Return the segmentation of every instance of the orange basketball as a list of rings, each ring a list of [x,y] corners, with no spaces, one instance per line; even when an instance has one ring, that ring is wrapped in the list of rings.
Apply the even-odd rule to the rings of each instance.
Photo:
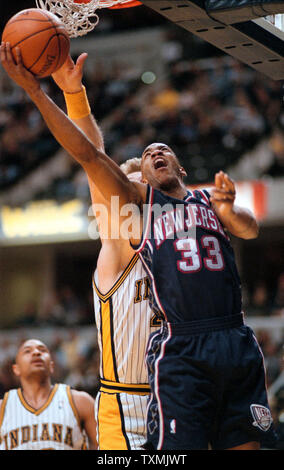
[[[21,11],[12,17],[7,23],[3,31],[2,37],[2,41],[10,43],[13,56],[15,57],[15,47],[19,45],[21,52],[24,66],[37,77],[41,78],[49,76],[61,67],[67,58],[70,48],[70,40],[64,25],[57,16],[47,11],[36,8],[32,8]]]

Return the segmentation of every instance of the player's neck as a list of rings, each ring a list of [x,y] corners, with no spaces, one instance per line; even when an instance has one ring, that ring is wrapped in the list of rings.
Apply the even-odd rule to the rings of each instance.
[[[160,190],[165,194],[173,198],[180,199],[184,199],[187,194],[187,190],[184,184],[183,183],[179,183],[179,184],[168,188],[166,187],[161,187]]]
[[[22,394],[27,404],[31,406],[32,408],[37,409],[41,408],[45,404],[49,397],[53,387],[51,383],[49,378],[42,380],[37,379],[21,380],[21,386]]]

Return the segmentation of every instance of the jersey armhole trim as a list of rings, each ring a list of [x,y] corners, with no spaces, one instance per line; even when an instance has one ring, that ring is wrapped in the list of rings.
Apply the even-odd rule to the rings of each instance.
[[[71,388],[68,384],[66,387],[66,390],[69,402],[75,417],[77,421],[78,425],[82,432],[82,426],[81,424],[79,415],[76,407],[74,401],[71,390]]]
[[[0,430],[3,422],[6,406],[8,400],[9,392],[10,391],[6,392],[3,398],[3,399],[0,412]]]
[[[105,294],[102,294],[96,284],[95,279],[95,273],[93,276],[93,285],[96,292],[99,298],[104,302],[106,302],[122,284],[129,274],[137,262],[139,258],[138,254],[136,252],[132,258],[127,266],[119,278],[115,283],[111,289]]]

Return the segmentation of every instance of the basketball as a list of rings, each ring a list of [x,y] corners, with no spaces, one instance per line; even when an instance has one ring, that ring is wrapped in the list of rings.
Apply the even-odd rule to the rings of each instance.
[[[24,66],[32,73],[39,78],[47,77],[53,73],[61,67],[67,58],[70,48],[70,40],[65,27],[59,18],[53,13],[36,8],[32,8],[21,11],[15,15],[6,23],[2,36],[2,41],[10,43],[13,56],[15,57],[15,48],[19,45],[21,52]]]

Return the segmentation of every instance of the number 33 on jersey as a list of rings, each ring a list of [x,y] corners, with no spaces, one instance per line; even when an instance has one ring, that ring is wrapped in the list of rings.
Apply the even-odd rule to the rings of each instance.
[[[159,310],[166,321],[174,323],[191,321],[237,314],[242,311],[240,281],[230,240],[222,225],[210,204],[210,194],[205,190],[188,191],[187,196],[182,200],[175,199],[148,186],[147,210],[144,214],[144,230],[142,242],[136,249],[141,256],[145,267],[151,279],[154,296],[154,307]],[[193,303],[192,298],[198,299]]]

